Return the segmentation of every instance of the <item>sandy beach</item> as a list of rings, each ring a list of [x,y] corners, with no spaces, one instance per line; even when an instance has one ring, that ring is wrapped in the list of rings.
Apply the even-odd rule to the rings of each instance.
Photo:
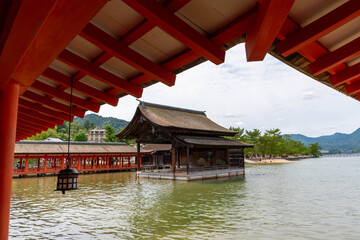
[[[245,159],[245,163],[248,164],[272,164],[287,163],[292,162],[294,161],[290,161],[286,159],[264,159],[260,161],[259,160],[255,161],[253,160]]]

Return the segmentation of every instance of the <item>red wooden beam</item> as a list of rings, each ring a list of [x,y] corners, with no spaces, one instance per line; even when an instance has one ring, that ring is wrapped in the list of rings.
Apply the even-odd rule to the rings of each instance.
[[[286,57],[331,32],[348,22],[360,16],[360,2],[357,0],[350,0],[341,6],[306,26],[302,29],[293,34],[277,44],[277,47],[280,53],[285,57]]]
[[[51,98],[45,97],[30,91],[26,91],[22,96],[28,99],[41,104],[63,112],[69,114],[69,106],[63,104],[55,101],[51,100]],[[76,107],[73,107],[72,110],[72,115],[82,118],[84,117],[85,113],[83,110]]]
[[[65,113],[61,112],[45,107],[40,104],[31,102],[25,99],[21,98],[19,100],[19,106],[23,106],[24,107],[29,108],[47,115],[57,118],[61,120],[69,120],[69,115]],[[73,120],[73,115],[72,118]]]
[[[28,128],[27,128],[17,125],[17,133],[24,133],[29,135],[34,133],[33,132],[33,131]]]
[[[211,40],[215,43],[220,47],[238,37],[244,34],[248,31],[251,26],[250,23],[254,21],[256,16],[256,9],[253,9],[239,17],[232,22],[227,25],[221,30],[214,34]],[[173,71],[183,66],[192,62],[201,57],[200,54],[190,49],[188,49],[174,57],[160,64],[163,67],[171,71]],[[140,85],[153,80],[146,75],[142,74],[130,80],[133,84]]]
[[[266,54],[270,48],[274,41],[287,17],[290,10],[295,0],[290,0],[286,1],[280,0],[268,0],[264,1],[264,5],[258,4],[257,18],[252,28],[248,31],[245,46],[248,61],[259,61],[263,60]]]
[[[356,78],[360,78],[360,63],[358,63],[354,65],[350,67],[349,67],[342,71],[337,73],[336,74],[329,77],[329,79],[332,85],[334,86],[338,86],[344,83],[352,81],[356,79]]]
[[[309,69],[315,76],[320,74],[328,70],[357,56],[360,54],[360,37],[356,39],[330,53],[325,55],[313,62],[308,65]]]
[[[35,125],[39,127],[44,127],[53,128],[56,124],[52,122],[48,122],[41,120],[38,119],[22,113],[18,112],[18,119],[20,119],[33,125]]]
[[[224,62],[225,55],[225,51],[223,50],[207,38],[198,32],[186,23],[169,11],[163,6],[159,3],[154,0],[122,0],[127,4],[142,15],[157,25],[166,32],[206,58],[216,64],[220,64]]]
[[[4,27],[8,33],[8,35],[2,37],[4,42],[0,57],[0,92],[4,90],[4,88],[10,80],[14,72],[24,56],[30,45],[34,40],[46,20],[56,4],[57,0],[25,0],[23,1],[13,1],[8,13],[8,18]]]
[[[77,91],[93,98],[101,102],[107,103],[113,106],[117,106],[118,100],[118,98],[92,87],[79,81],[74,79],[73,82],[73,89]],[[42,77],[43,76],[50,79],[59,84],[60,84],[69,88],[71,87],[71,78],[68,76],[51,68],[48,68],[42,73]]]
[[[91,0],[83,1],[61,0],[57,0],[55,5],[52,9],[46,20],[35,24],[40,24],[41,28],[29,44],[20,64],[19,63],[12,77],[16,80],[21,83],[20,95],[26,91],[26,90],[34,81],[72,40],[81,30],[109,0]],[[38,21],[34,17],[42,6],[54,1],[44,0],[40,1],[26,0],[28,4],[29,13],[23,20],[25,22]],[[25,25],[20,30],[20,31],[16,37],[20,39],[24,37]],[[18,46],[15,45],[15,51]],[[6,56],[7,61],[10,59]]]
[[[49,128],[45,127],[40,127],[29,124],[31,123],[21,122],[21,124],[17,124],[17,128],[20,130],[22,130],[18,128],[22,128],[28,131],[29,131],[27,135],[29,136],[36,135],[38,133],[42,133],[40,132],[45,131]]]
[[[86,60],[67,50],[64,50],[58,57],[58,59],[79,70],[109,85],[114,88],[125,92],[136,97],[141,97],[143,89],[130,83],[124,79],[121,78],[105,70]]]
[[[26,108],[19,106],[18,108],[18,112],[23,114],[40,120],[41,121],[51,122],[56,124],[58,125],[62,125],[64,121],[56,118],[51,117],[36,111]]]
[[[132,29],[119,40],[125,45],[128,46],[144,35],[151,30],[157,26],[149,20],[145,19],[143,21],[134,28]],[[180,9],[187,4],[191,0],[173,0],[168,3],[165,7],[171,12],[175,12]],[[94,64],[98,66],[100,66],[113,57],[112,55],[104,51],[95,58],[92,62]],[[74,79],[79,80],[85,76],[87,74],[80,72],[78,72],[75,76],[74,74]],[[119,94],[119,92],[116,92],[115,95]]]
[[[67,102],[70,102],[70,94],[46,84],[39,81],[35,81],[31,86],[31,87],[47,94],[48,95],[61,99]],[[98,112],[100,108],[99,104],[92,103],[73,95],[72,98],[73,104],[88,110],[90,110],[94,112]]]
[[[105,51],[133,67],[146,74],[156,79],[161,82],[170,86],[174,85],[175,80],[176,76],[171,72],[161,67],[157,64],[146,58],[137,52],[128,47],[117,40],[92,24],[88,24],[83,30],[80,35],[86,39],[99,47]]]
[[[354,82],[346,86],[345,85],[345,90],[346,90],[348,94],[354,94],[360,92],[360,80],[358,80]]]
[[[32,125],[28,124],[30,123],[24,122],[20,120],[20,121],[17,122],[17,127],[20,128],[24,129],[28,129],[31,133],[32,134],[43,131],[44,127],[39,127]]]

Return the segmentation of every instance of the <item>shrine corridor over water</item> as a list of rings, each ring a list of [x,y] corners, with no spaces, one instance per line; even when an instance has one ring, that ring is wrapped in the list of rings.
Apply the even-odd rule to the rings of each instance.
[[[81,175],[79,179],[81,190],[69,192],[63,195],[55,190],[56,177],[28,178],[14,179],[11,205],[10,238],[15,239],[165,239],[318,239],[360,239],[360,157],[347,157],[345,158],[326,158],[302,160],[286,164],[246,166],[246,177],[236,179],[212,180],[193,182],[179,182],[160,180],[137,179],[134,172],[85,175]]]

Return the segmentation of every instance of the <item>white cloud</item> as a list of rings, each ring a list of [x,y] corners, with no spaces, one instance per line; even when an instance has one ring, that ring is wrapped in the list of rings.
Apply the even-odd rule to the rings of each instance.
[[[242,121],[240,121],[236,123],[236,126],[241,126],[245,123]]]

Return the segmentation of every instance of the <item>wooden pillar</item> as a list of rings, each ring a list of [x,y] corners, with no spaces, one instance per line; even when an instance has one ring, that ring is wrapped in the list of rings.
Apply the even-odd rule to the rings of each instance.
[[[187,163],[186,168],[187,174],[189,174],[189,168],[190,154],[189,148],[187,145],[186,150],[186,165]]]
[[[37,167],[38,165],[37,170],[38,171],[40,171],[40,157],[38,157],[37,162]]]
[[[62,164],[61,162],[62,166],[62,169],[66,168],[64,167],[65,165],[65,158],[64,157],[60,158],[62,159]]]
[[[81,159],[79,156],[77,159],[78,161],[77,166],[77,170],[80,171],[81,167]]]
[[[23,159],[21,158],[20,157],[19,164],[20,171],[22,171],[22,164],[23,166],[22,162],[23,164]]]
[[[172,143],[172,154],[171,158],[172,162],[171,164],[172,168],[172,173],[175,174],[175,165],[176,155],[176,151],[174,141]]]
[[[177,159],[177,167],[180,168],[180,149],[181,148],[177,149],[177,155],[176,153]]]
[[[226,153],[228,164],[229,169],[230,167],[230,158],[229,149],[226,149]]]
[[[28,156],[26,156],[25,168],[25,172],[28,172]]]
[[[3,92],[0,92],[0,130],[1,134],[0,143],[0,158],[1,162],[0,171],[0,239],[8,239],[9,224],[11,195],[12,181],[14,157],[14,153],[16,137],[17,114],[18,110],[19,90],[19,84],[15,82],[11,81],[6,86]]]
[[[141,159],[140,148],[140,144],[141,143],[137,142],[137,169],[140,170],[141,168]]]
[[[107,156],[106,159],[106,168],[109,169],[109,156]]]
[[[92,159],[92,169],[95,169],[95,157],[93,154]]]
[[[47,155],[45,155],[44,162],[44,166],[43,171],[46,172],[47,170]]]

